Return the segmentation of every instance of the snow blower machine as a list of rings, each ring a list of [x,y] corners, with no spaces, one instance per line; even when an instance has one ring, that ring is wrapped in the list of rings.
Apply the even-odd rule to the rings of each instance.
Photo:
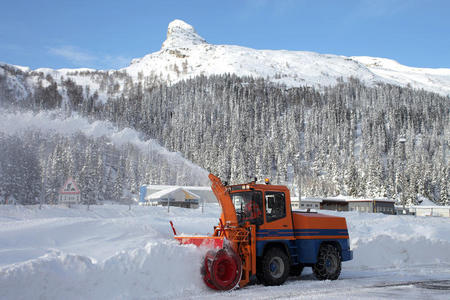
[[[312,267],[315,277],[320,280],[334,280],[339,277],[341,270],[341,262],[351,260],[353,256],[349,243],[349,236],[345,218],[326,215],[308,211],[303,212],[291,211],[290,192],[286,186],[271,185],[267,179],[265,184],[257,184],[256,181],[239,185],[224,185],[218,177],[210,173],[209,177],[212,183],[212,189],[222,208],[222,214],[219,220],[219,225],[214,227],[214,233],[210,236],[179,236],[170,222],[176,238],[181,244],[192,244],[205,248],[206,254],[203,259],[201,271],[205,284],[212,289],[221,290],[229,290],[237,286],[243,287],[252,282],[259,282],[265,285],[282,285],[289,276],[300,276],[304,267]]]

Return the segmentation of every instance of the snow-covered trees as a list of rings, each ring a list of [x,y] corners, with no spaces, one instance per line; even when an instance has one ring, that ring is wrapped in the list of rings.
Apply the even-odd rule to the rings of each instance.
[[[145,137],[155,138],[170,150],[179,152],[195,163],[233,182],[250,180],[254,177],[271,177],[272,182],[301,181],[303,194],[314,196],[345,194],[355,196],[388,196],[414,203],[420,193],[439,203],[448,203],[448,168],[446,161],[446,151],[448,144],[450,98],[428,92],[383,84],[368,88],[356,79],[342,80],[338,85],[318,90],[308,87],[286,89],[263,80],[229,75],[205,77],[201,76],[172,85],[159,84],[153,77],[137,83],[125,74],[120,73],[108,75],[91,74],[100,85],[100,92],[107,91],[108,99],[103,103],[97,100],[98,94],[91,95],[66,78],[57,90],[66,94],[71,108],[91,117],[110,120],[120,127],[129,126],[141,131]],[[105,158],[102,162],[93,164],[102,169],[111,187],[102,188],[103,193],[119,198],[120,188],[135,192],[140,183],[189,183],[192,178],[181,172],[165,160],[153,165],[158,158],[150,158],[149,154],[133,155],[134,150],[124,155],[121,168],[117,156],[112,164]],[[58,155],[53,154],[51,163],[41,163],[51,183],[52,169],[58,169]],[[85,158],[79,157],[80,148],[70,150],[75,162],[74,172],[81,172]],[[405,157],[403,158],[399,141],[401,137],[405,138]],[[148,164],[148,168],[142,168],[141,163]]]
[[[141,118],[133,123],[148,135],[158,139],[171,150],[182,152],[187,158],[233,182],[249,180],[254,176],[263,177],[270,176],[274,182],[283,183],[293,179],[288,177],[289,167],[295,165],[300,152],[306,168],[295,168],[297,172],[301,169],[305,192],[320,195],[340,193],[357,196],[391,196],[399,198],[402,194],[414,203],[415,194],[434,189],[432,200],[439,201],[440,182],[431,183],[416,175],[418,168],[428,170],[426,174],[433,174],[432,170],[437,170],[435,147],[442,142],[440,129],[449,128],[445,118],[448,114],[449,98],[426,92],[385,85],[370,88],[363,86],[356,78],[326,89],[320,93],[311,88],[285,89],[266,82],[262,79],[242,78],[227,76],[200,77],[168,87],[163,85],[144,91]],[[113,110],[118,101],[110,100],[103,108],[113,120],[122,120],[122,111]],[[402,134],[407,134],[406,150],[408,154],[404,163],[399,155],[398,140]],[[122,97],[119,102],[124,101],[133,107],[134,102]],[[129,86],[137,89],[137,95],[140,86]]]
[[[39,203],[42,189],[44,189],[43,202],[49,204],[54,204],[58,202],[58,192],[68,177],[74,178],[77,183],[82,195],[81,199],[84,204],[94,204],[105,200],[114,201],[130,201],[132,196],[128,193],[137,194],[140,185],[149,183],[156,184],[173,184],[196,185],[204,183],[191,173],[191,167],[184,164],[175,164],[165,155],[153,150],[148,153],[143,153],[133,145],[127,144],[118,148],[113,146],[107,138],[92,139],[80,133],[67,137],[51,133],[36,132],[31,129],[17,136],[11,136],[0,133],[0,202],[12,197],[22,204],[30,204]],[[124,190],[127,195],[127,199],[123,198]]]
[[[33,147],[26,143],[18,137],[4,135],[0,133],[0,197],[5,202],[13,198],[22,204],[33,204],[38,202],[39,193],[41,188],[41,171],[38,158],[35,151],[33,151]]]

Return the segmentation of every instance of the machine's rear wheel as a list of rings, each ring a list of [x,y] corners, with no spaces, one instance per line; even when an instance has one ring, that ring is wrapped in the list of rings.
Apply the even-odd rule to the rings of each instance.
[[[268,286],[279,285],[283,284],[286,280],[289,275],[290,270],[290,266],[289,259],[285,252],[279,248],[272,248],[267,251],[262,260],[260,273],[258,277],[263,284]]]
[[[341,258],[340,254],[338,250],[335,246],[328,244],[321,246],[319,251],[317,263],[313,267],[313,271],[316,278],[320,280],[335,280],[339,277],[341,270]]]
[[[242,264],[239,256],[230,249],[221,249],[216,252],[211,250],[207,252],[202,269],[203,280],[208,287],[219,290],[228,290],[234,288],[239,283],[242,272]]]

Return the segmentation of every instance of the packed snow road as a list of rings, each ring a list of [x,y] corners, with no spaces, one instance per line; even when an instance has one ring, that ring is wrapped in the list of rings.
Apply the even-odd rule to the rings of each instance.
[[[347,218],[354,257],[353,261],[343,263],[343,270],[338,281],[316,281],[310,269],[306,268],[300,279],[290,278],[283,286],[273,287],[254,285],[228,292],[213,291],[204,286],[199,271],[203,251],[192,246],[180,246],[172,238],[172,233],[168,221],[172,220],[180,233],[193,234],[206,234],[211,232],[220,214],[218,205],[207,206],[205,211],[173,208],[168,213],[165,207],[133,207],[130,212],[127,206],[114,205],[92,206],[88,212],[85,207],[69,208],[55,206],[29,207],[2,205],[0,209],[0,299],[160,299],[177,297],[199,299],[213,297],[223,299],[235,298],[260,299],[286,298],[349,299],[372,298],[448,299],[450,288],[450,219],[406,216],[387,216],[379,214],[324,212],[330,214],[340,214]]]

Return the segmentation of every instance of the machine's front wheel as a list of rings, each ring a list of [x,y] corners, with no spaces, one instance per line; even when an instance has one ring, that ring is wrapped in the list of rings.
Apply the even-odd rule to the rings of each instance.
[[[290,270],[290,266],[289,259],[285,252],[279,248],[272,248],[267,251],[262,260],[260,273],[258,277],[263,284],[269,286],[280,285],[284,283],[289,275]]]
[[[321,246],[319,251],[317,263],[313,267],[313,271],[316,278],[320,280],[335,280],[339,277],[341,270],[341,258],[340,254],[338,250],[335,246],[328,244]]]

